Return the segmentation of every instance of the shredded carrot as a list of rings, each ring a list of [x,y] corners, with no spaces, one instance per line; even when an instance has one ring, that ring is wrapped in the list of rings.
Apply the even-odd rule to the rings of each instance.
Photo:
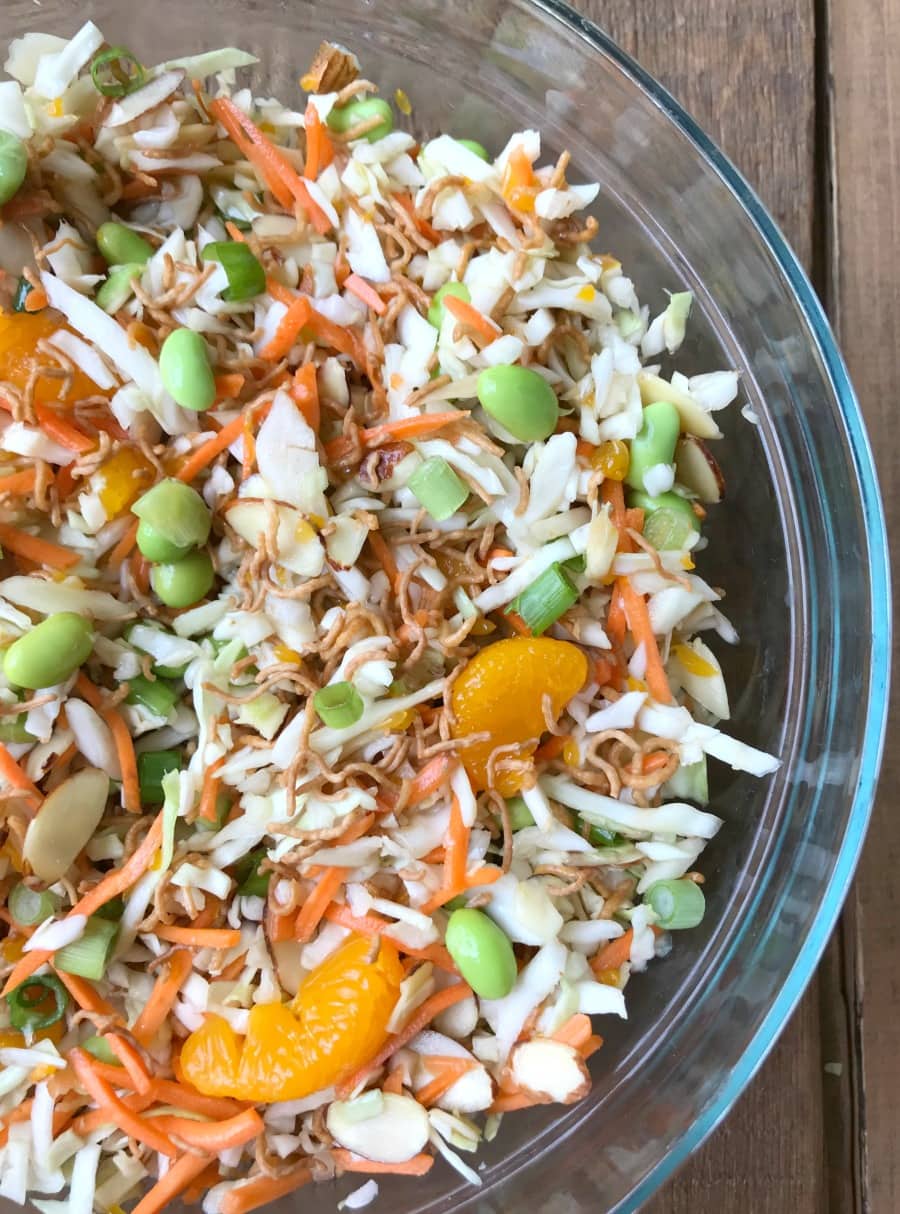
[[[81,560],[80,556],[57,544],[29,534],[7,523],[0,523],[0,545],[4,549],[34,562],[39,566],[43,565],[55,569],[63,571],[71,568]]]
[[[310,1163],[305,1161],[295,1169],[279,1177],[272,1177],[261,1175],[244,1182],[240,1182],[222,1195],[219,1201],[220,1214],[245,1214],[291,1193],[309,1182],[312,1178]]]
[[[339,325],[313,308],[311,317],[308,325],[313,334],[325,344],[348,356],[363,370],[366,365],[366,353],[364,345],[352,330]]]
[[[217,818],[217,800],[221,785],[221,781],[217,774],[225,762],[225,756],[220,756],[205,770],[198,810],[198,818],[207,821],[215,822]]]
[[[386,304],[380,295],[367,281],[356,274],[351,272],[347,277],[344,283],[345,288],[354,294],[377,314],[383,314],[386,310]]]
[[[404,1081],[403,1068],[398,1066],[388,1074],[381,1086],[382,1092],[399,1095],[402,1094]]]
[[[118,569],[124,560],[128,558],[134,548],[136,541],[139,521],[136,517],[129,525],[123,535],[111,549],[108,556],[108,562],[111,568]]]
[[[56,972],[58,977],[80,1009],[96,1015],[108,1016],[115,1020],[120,1019],[114,1008],[98,993],[92,983],[78,976],[60,970]]]
[[[498,546],[493,548],[488,552],[485,564],[490,564],[493,560],[507,558],[514,556],[514,553],[508,548]]]
[[[550,1097],[532,1092],[518,1091],[509,1093],[500,1093],[489,1108],[489,1113],[506,1113],[540,1105],[550,1103]]]
[[[351,1152],[340,1147],[331,1151],[333,1160],[343,1172],[363,1173],[376,1175],[389,1174],[412,1176],[421,1176],[426,1174],[434,1164],[434,1158],[426,1154],[419,1154],[402,1163],[380,1163],[356,1156]]]
[[[395,591],[399,583],[399,571],[392,553],[380,531],[374,530],[368,532],[368,542],[378,562]]]
[[[318,879],[315,887],[302,906],[297,918],[294,931],[295,938],[302,942],[310,940],[314,934],[318,925],[342,884],[348,872],[345,868],[328,867]]]
[[[120,198],[127,201],[144,199],[157,196],[161,190],[159,184],[152,180],[143,180],[138,177],[124,184],[120,194]]]
[[[192,970],[192,956],[187,950],[177,950],[169,957],[167,966],[163,968],[157,978],[150,996],[132,1027],[132,1036],[143,1046],[148,1046],[168,1015],[182,986],[186,981]]]
[[[618,680],[620,674],[618,665],[613,658],[604,656],[596,659],[594,665],[594,680],[601,688],[608,685],[615,686],[614,680]]]
[[[642,770],[644,774],[649,774],[667,766],[671,756],[668,751],[658,751],[651,754],[646,754],[643,759],[642,766]]]
[[[338,1092],[342,1097],[351,1092],[400,1049],[416,1036],[440,1014],[472,994],[471,988],[463,981],[436,992],[423,1002],[414,1012],[401,1031],[392,1035],[375,1057],[339,1085]]]
[[[447,294],[443,298],[443,304],[459,322],[474,330],[488,343],[494,342],[502,333],[501,329],[491,320],[480,312],[469,303],[459,297]]]
[[[470,831],[463,821],[459,800],[454,792],[451,798],[451,810],[445,847],[444,877],[441,889],[421,907],[422,912],[428,914],[466,890],[466,866]]]
[[[246,382],[245,376],[239,372],[217,374],[214,378],[217,404],[227,400],[232,400],[239,396]]]
[[[154,1082],[154,1092],[158,1101],[179,1109],[215,1119],[228,1118],[242,1111],[246,1106],[239,1102],[223,1097],[212,1097],[201,1093],[186,1083],[157,1078]]]
[[[579,1049],[588,1041],[592,1034],[592,1028],[590,1019],[585,1013],[575,1013],[558,1029],[552,1035],[552,1040]]]
[[[260,357],[276,362],[287,356],[299,337],[301,331],[311,320],[312,308],[307,298],[303,296],[297,296],[288,307],[277,328],[273,337],[260,351]]]
[[[645,511],[640,508],[627,508],[625,512],[625,525],[627,529],[642,533],[644,524]]]
[[[223,1121],[206,1122],[166,1115],[154,1119],[167,1134],[174,1135],[192,1147],[212,1154],[243,1145],[260,1135],[265,1129],[262,1119],[254,1109],[247,1109],[233,1117]]]
[[[325,918],[360,934],[372,936],[383,936],[391,941],[402,952],[417,959],[430,961],[435,965],[449,973],[456,975],[458,971],[449,953],[443,945],[433,944],[419,949],[413,948],[390,934],[391,922],[373,913],[355,917],[347,906],[337,903],[332,903],[325,912]]]
[[[273,195],[285,209],[292,212],[296,201],[305,210],[320,236],[331,230],[332,222],[312,197],[305,181],[295,171],[280,148],[270,142],[254,123],[229,98],[219,97],[209,103],[209,111],[225,128],[231,138],[256,168]]]
[[[280,943],[295,938],[296,917],[291,914],[276,914],[272,912],[271,908],[267,907],[265,914],[265,933],[270,943]]]
[[[620,589],[617,584],[611,597],[607,619],[606,630],[610,638],[616,646],[621,647],[625,640],[628,627],[628,622],[625,614],[623,597]]]
[[[433,243],[438,244],[444,239],[444,235],[436,230],[429,222],[417,214],[414,201],[410,194],[404,193],[393,194],[393,197],[407,213],[419,232]]]
[[[569,739],[569,735],[553,735],[538,747],[534,754],[535,761],[549,761],[558,757],[562,752],[566,744]]]
[[[45,405],[35,404],[34,409],[35,419],[46,436],[62,446],[79,454],[87,454],[95,449],[97,442],[73,424],[64,419],[54,410]]]
[[[583,1045],[579,1047],[579,1052],[583,1060],[587,1060],[603,1046],[603,1038],[598,1035],[592,1034]]]
[[[162,1177],[158,1180],[134,1207],[131,1214],[159,1214],[187,1188],[195,1178],[209,1166],[208,1156],[186,1153],[181,1155]]]
[[[112,733],[121,767],[123,804],[126,809],[134,813],[141,813],[141,797],[136,755],[131,732],[124,718],[117,708],[104,704],[100,691],[90,681],[81,671],[76,680],[77,691],[98,711]]]
[[[519,144],[508,155],[502,186],[502,194],[504,199],[511,208],[524,212],[534,211],[536,197],[541,187],[536,177],[531,163],[523,146]]]
[[[175,1156],[179,1153],[169,1138],[155,1128],[150,1120],[145,1120],[133,1113],[115,1093],[98,1071],[92,1058],[79,1047],[69,1051],[68,1060],[74,1069],[79,1081],[97,1105],[108,1110],[114,1124],[129,1136],[168,1156]]]
[[[424,1107],[431,1107],[464,1075],[477,1066],[476,1062],[467,1058],[439,1057],[428,1057],[423,1060],[430,1071],[437,1071],[435,1078],[418,1090],[415,1095],[416,1100]]]
[[[471,873],[467,874],[464,880],[464,888],[467,889],[477,886],[493,884],[503,876],[503,869],[492,865],[483,865]]]
[[[272,275],[268,275],[266,281],[267,287],[267,291],[275,301],[282,303],[289,307],[297,297],[296,293],[290,288],[283,284]],[[242,234],[240,240],[244,239]]]
[[[504,617],[514,632],[521,636],[528,637],[532,636],[531,630],[519,613],[513,610],[509,610],[504,613]]]
[[[334,148],[315,105],[310,100],[305,111],[306,158],[303,176],[311,180],[316,180],[321,172],[333,162],[335,153]]]
[[[646,663],[646,682],[651,694],[656,701],[663,704],[672,704],[672,695],[650,619],[646,601],[643,595],[638,594],[627,577],[619,577],[616,584],[619,589],[631,632],[636,644],[643,644]]]
[[[0,478],[0,496],[10,495],[23,496],[29,493],[34,489],[36,481],[36,469],[32,467]]]
[[[218,928],[197,928],[160,924],[153,930],[157,937],[170,943],[200,948],[226,949],[239,945],[241,938],[240,929]]]
[[[127,1072],[138,1093],[143,1095],[152,1092],[152,1082],[150,1074],[138,1051],[124,1037],[117,1033],[107,1033],[105,1038],[111,1049]]]
[[[427,798],[439,791],[449,778],[452,772],[453,762],[446,754],[439,754],[430,759],[411,781],[408,792],[407,804],[411,806],[418,805]]]
[[[581,458],[589,460],[597,448],[594,444],[580,438],[576,444],[576,455]]]
[[[12,755],[4,744],[0,742],[0,777],[15,789],[34,799],[39,805],[43,799],[41,793],[29,778],[24,770]]]
[[[295,373],[290,389],[290,393],[307,423],[317,435],[319,431],[321,422],[319,397],[317,381],[317,371],[314,363],[308,362],[299,367]]]
[[[245,419],[243,413],[224,425],[218,434],[200,447],[196,448],[183,464],[176,474],[179,480],[189,482],[242,435],[244,431]],[[271,404],[268,402],[252,411],[257,424],[261,423],[271,408]]]
[[[590,962],[591,967],[595,974],[605,970],[616,969],[629,960],[633,935],[633,930],[629,928],[623,935],[606,943],[594,956]]]
[[[390,422],[381,423],[374,427],[361,429],[360,437],[365,445],[372,446],[389,439],[393,441],[415,439],[420,439],[455,422],[462,421],[468,416],[468,412],[454,410],[440,413],[423,414]]]
[[[26,296],[24,302],[25,311],[28,313],[35,313],[40,311],[48,306],[48,298],[43,288],[37,287],[32,287]]]

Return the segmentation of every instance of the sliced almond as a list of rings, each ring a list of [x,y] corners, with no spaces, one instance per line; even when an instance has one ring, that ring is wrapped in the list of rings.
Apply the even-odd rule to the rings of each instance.
[[[719,503],[725,495],[725,479],[717,462],[704,442],[694,436],[688,435],[679,440],[676,450],[676,478],[679,483],[696,495],[701,502],[711,504]]]
[[[44,801],[37,815],[31,822],[26,832],[23,848],[23,857],[42,881],[52,883],[64,876],[94,834],[105,809],[109,791],[109,778],[104,772],[94,768],[85,768],[61,783]]]
[[[573,1103],[582,1098],[590,1090],[591,1080],[584,1061],[574,1048],[566,1044],[546,1039],[536,1039],[516,1047],[511,1056],[512,1077],[518,1086],[543,1098],[548,1103]]]
[[[674,386],[662,378],[647,371],[641,371],[638,375],[638,381],[641,394],[642,404],[646,405],[660,401],[671,402],[678,410],[683,430],[700,438],[713,439],[722,437],[721,432],[710,413],[704,410],[688,393]]]
[[[229,524],[239,536],[252,546],[258,547],[268,534],[271,510],[277,511],[277,526],[275,534],[275,559],[287,569],[304,577],[314,577],[321,573],[324,563],[324,550],[321,542],[311,525],[300,511],[289,505],[249,498],[236,500],[228,507],[226,517]]]
[[[392,1164],[405,1162],[421,1152],[428,1142],[430,1125],[426,1111],[413,1098],[384,1092],[380,1110],[360,1120],[356,1107],[365,1096],[353,1101],[335,1101],[330,1105],[327,1115],[327,1129],[342,1147],[374,1162]]]
[[[114,103],[103,124],[108,127],[117,127],[127,124],[146,112],[154,109],[175,92],[185,78],[184,69],[175,69],[163,73],[149,80],[145,85]]]

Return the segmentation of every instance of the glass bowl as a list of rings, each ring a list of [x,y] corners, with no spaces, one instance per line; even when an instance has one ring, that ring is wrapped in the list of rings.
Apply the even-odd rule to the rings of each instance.
[[[515,1114],[476,1159],[484,1185],[477,1190],[442,1163],[417,1182],[382,1181],[378,1207],[398,1214],[471,1210],[632,1210],[676,1169],[722,1118],[760,1065],[810,978],[838,915],[863,841],[882,745],[889,666],[890,615],[885,533],[877,482],[857,402],[822,309],[796,259],[749,186],[666,92],[593,26],[554,0],[329,0],[157,0],[144,4],[112,0],[5,0],[0,17],[2,43],[30,28],[69,35],[90,15],[113,42],[129,45],[147,62],[232,43],[259,54],[258,87],[287,98],[298,97],[297,80],[322,37],[353,47],[387,98],[401,86],[412,100],[414,127],[423,134],[442,128],[498,148],[512,130],[532,125],[543,132],[545,152],[572,151],[571,179],[601,181],[597,210],[603,246],[618,255],[654,313],[664,302],[664,290],[692,289],[697,301],[678,366],[687,373],[724,365],[741,369],[743,396],[758,425],[729,410],[718,450],[728,484],[727,502],[711,512],[704,576],[728,590],[726,609],[740,632],[740,643],[724,653],[736,736],[783,757],[781,771],[765,781],[717,769],[712,806],[726,824],[703,858],[709,910],[703,927],[676,939],[674,952],[629,985],[630,1021],[602,1025],[607,1043],[593,1060],[594,1088],[583,1104]],[[304,1190],[298,1200],[308,1212],[330,1210],[361,1178]]]

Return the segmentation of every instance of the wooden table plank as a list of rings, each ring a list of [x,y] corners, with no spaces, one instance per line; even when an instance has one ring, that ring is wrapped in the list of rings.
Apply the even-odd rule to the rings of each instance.
[[[867,422],[880,474],[889,530],[895,540],[900,531],[900,446],[897,441],[896,386],[900,370],[898,317],[900,313],[900,78],[896,65],[900,49],[900,8],[895,0],[871,0],[863,6],[852,0],[829,0],[827,12],[830,25],[831,118],[834,152],[832,202],[832,303],[841,341]],[[897,1150],[897,1114],[900,1085],[900,1017],[898,1013],[897,955],[900,950],[900,823],[894,794],[900,779],[900,741],[889,733],[879,797],[856,888],[859,930],[851,935],[846,928],[847,996],[863,1049],[859,1080],[851,1090],[857,1110],[855,1155],[863,1164],[853,1210],[887,1214],[900,1209],[900,1155]],[[864,940],[864,981],[860,983],[859,951]],[[892,721],[900,707],[895,682]],[[900,665],[900,650],[895,639],[894,670]]]
[[[808,269],[813,261],[816,138],[814,4],[808,0],[659,0],[612,4],[611,0],[575,0],[575,7],[596,21],[670,89],[740,168],[760,194]],[[668,1186],[646,1207],[648,1214],[756,1214],[821,1214],[827,1207],[822,1106],[823,1065],[819,1026],[819,989],[815,982],[760,1074],[723,1125]],[[848,1214],[836,1206],[833,1214]]]

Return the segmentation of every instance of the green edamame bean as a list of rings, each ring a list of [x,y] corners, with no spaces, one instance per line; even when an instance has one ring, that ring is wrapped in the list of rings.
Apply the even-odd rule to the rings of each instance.
[[[129,300],[133,293],[132,282],[141,276],[142,266],[137,263],[129,263],[112,268],[106,279],[100,286],[95,297],[96,304],[109,314],[114,314]]]
[[[333,108],[326,119],[327,125],[333,130],[342,134],[377,117],[382,120],[363,136],[368,142],[375,142],[390,133],[393,128],[393,115],[390,105],[383,99],[375,97],[364,99],[352,100],[345,105]]]
[[[0,206],[10,201],[22,186],[27,171],[28,161],[27,149],[24,143],[10,132],[0,130]]]
[[[687,540],[691,531],[700,532],[700,522],[689,500],[672,491],[652,497],[643,492],[631,491],[628,496],[628,506],[644,510],[645,518],[643,534],[648,541],[659,550],[668,550],[682,548]]]
[[[558,422],[559,408],[557,397],[552,387],[540,374],[529,368],[513,365],[487,367],[480,373],[477,383],[477,396],[483,408],[515,438],[523,442],[541,441],[552,434]]]
[[[532,814],[524,800],[520,795],[507,799],[507,805],[511,829],[514,832],[531,827],[535,825]]]
[[[109,265],[117,266],[132,263],[142,266],[150,259],[154,251],[151,245],[137,233],[123,224],[110,221],[100,226],[96,234],[96,242],[102,255]]]
[[[427,318],[430,324],[436,328],[440,329],[445,315],[443,300],[446,295],[451,295],[462,300],[468,304],[471,299],[470,292],[463,282],[451,281],[439,287],[433,296],[427,314]]]
[[[200,494],[188,485],[176,479],[166,479],[155,485],[133,504],[132,511],[140,520],[137,536],[138,548],[149,561],[170,562],[181,560],[194,548],[205,544],[210,532],[211,516],[209,509]]]
[[[166,605],[173,608],[185,608],[193,605],[206,596],[213,584],[215,576],[211,556],[204,550],[198,550],[178,561],[154,565],[150,575],[151,585],[158,598]]]
[[[512,944],[503,931],[483,911],[467,908],[454,911],[450,916],[446,933],[446,946],[464,979],[479,997],[489,999],[503,998],[511,992],[517,977],[517,966]]]
[[[178,405],[200,413],[211,407],[216,397],[215,383],[206,345],[200,334],[190,329],[182,328],[174,330],[166,339],[160,353],[159,364],[163,385]]]
[[[10,683],[24,688],[35,689],[57,685],[65,681],[79,668],[93,651],[93,633],[89,620],[73,612],[59,612],[51,615],[12,644],[6,651],[3,662],[4,672]]]
[[[485,162],[489,162],[491,158],[486,148],[480,142],[470,139],[458,139],[457,142],[466,148]]]
[[[631,441],[629,469],[625,479],[627,484],[636,490],[645,491],[644,475],[654,466],[673,464],[675,448],[680,432],[680,416],[676,407],[668,402],[660,401],[644,406],[642,425],[638,435]]]

